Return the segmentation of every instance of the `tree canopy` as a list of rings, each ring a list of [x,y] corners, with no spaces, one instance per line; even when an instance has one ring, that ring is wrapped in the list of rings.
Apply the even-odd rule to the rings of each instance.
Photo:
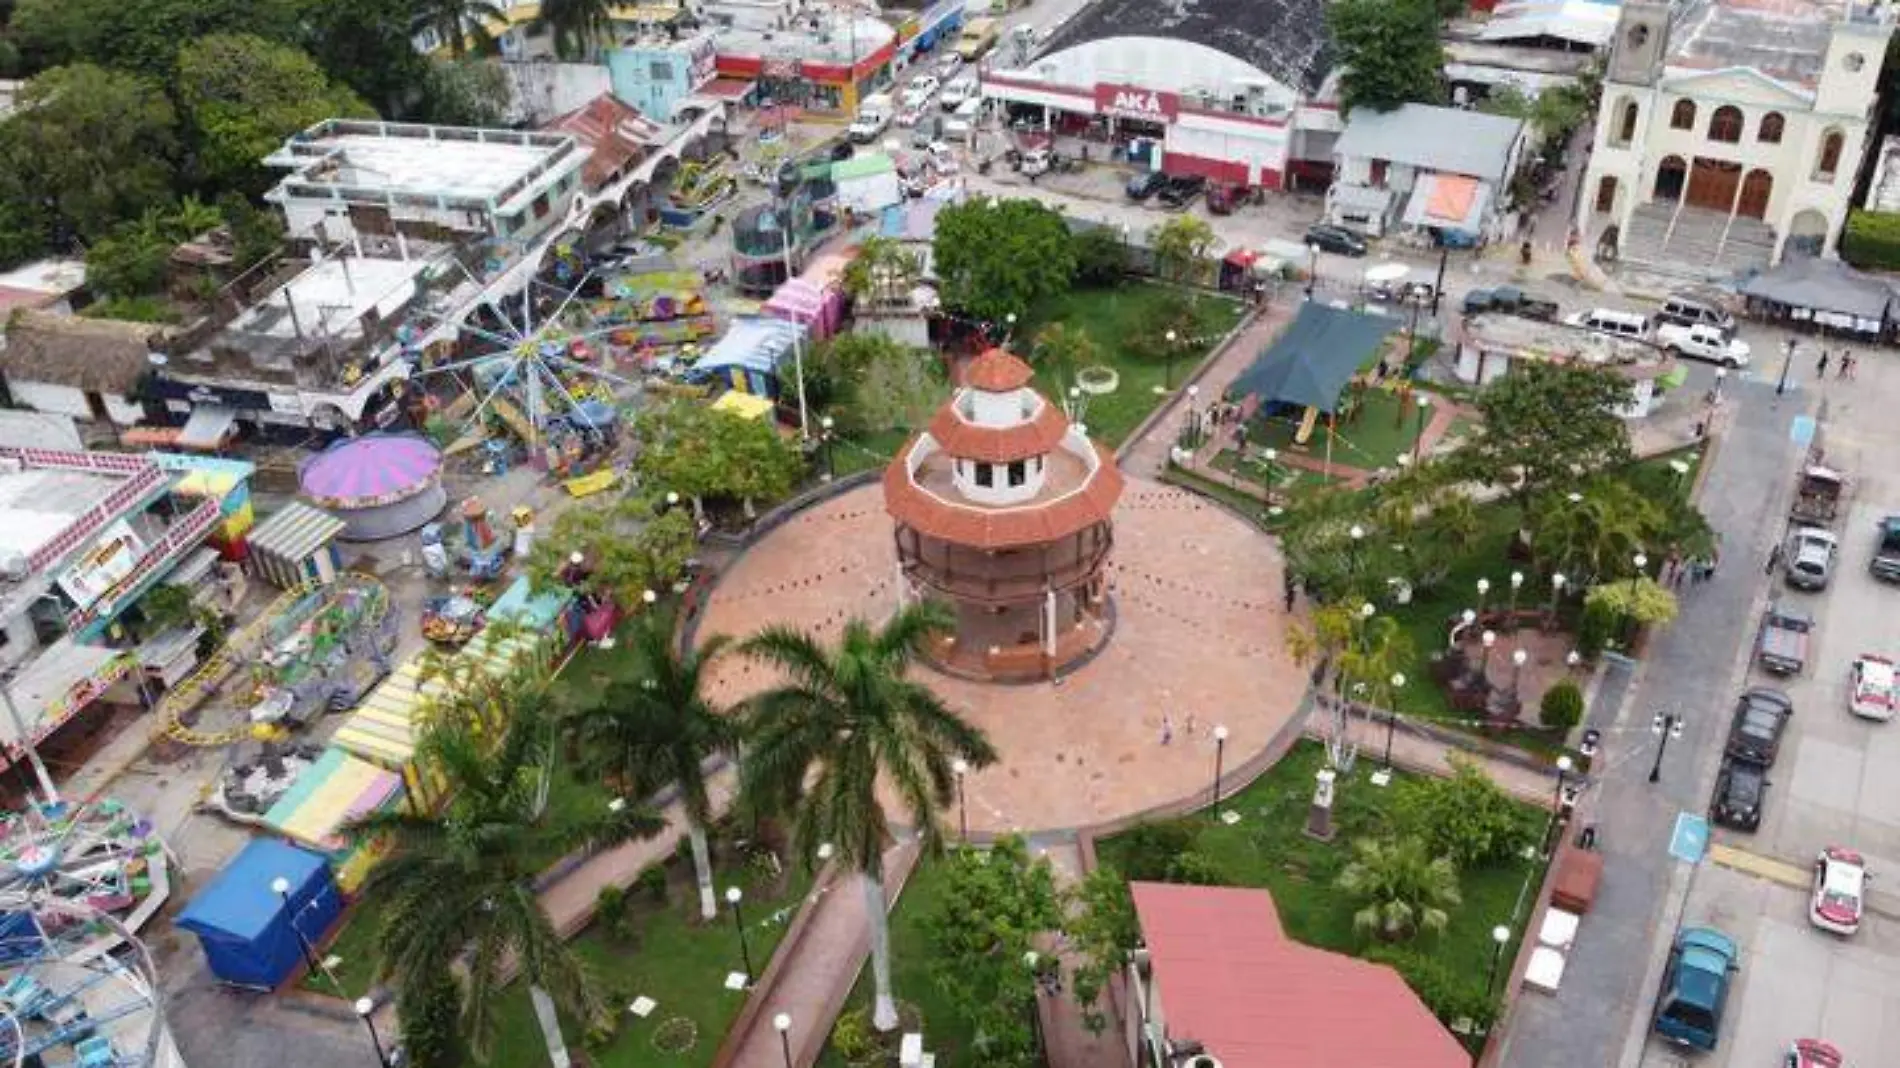
[[[964,1021],[982,1036],[981,1063],[999,1068],[1022,1068],[1041,1063],[1029,1018],[1037,974],[1026,962],[1037,933],[1057,928],[1062,920],[1061,899],[1047,858],[1032,859],[1022,837],[1012,836],[999,840],[988,850],[961,849],[949,856],[943,886],[923,924],[931,951],[929,970],[933,980]]]
[[[47,244],[70,245],[75,237],[91,240],[109,233],[121,220],[133,219],[171,199],[177,146],[173,106],[157,84],[137,75],[83,63],[47,71],[29,82],[18,100],[18,112],[0,127],[0,258],[12,261],[34,255]]]
[[[1036,301],[1067,289],[1076,272],[1075,248],[1062,216],[1037,201],[1023,199],[993,200],[978,198],[946,208],[938,215],[932,255],[945,302],[958,311],[991,322],[1002,322],[1010,313],[1021,317]]]
[[[209,185],[261,193],[270,177],[260,161],[293,134],[329,117],[374,117],[375,111],[347,87],[335,85],[308,55],[296,49],[250,35],[212,34],[189,43],[178,53],[176,85],[198,176]]]
[[[678,402],[641,414],[634,429],[643,447],[635,465],[644,482],[660,491],[672,491],[699,502],[709,498],[729,498],[750,503],[780,499],[790,493],[803,469],[800,453],[781,436],[772,421],[750,419],[711,408],[700,402]]]
[[[1205,275],[1207,268],[1206,260],[1215,243],[1215,234],[1210,224],[1196,215],[1175,215],[1154,230],[1152,237],[1153,252],[1159,271],[1163,277],[1178,283],[1190,283]]]
[[[1488,485],[1505,487],[1528,514],[1535,497],[1561,484],[1630,459],[1629,430],[1618,412],[1630,402],[1631,384],[1613,370],[1577,363],[1567,365],[1523,360],[1512,372],[1485,389],[1476,402],[1484,421],[1481,428],[1454,457],[1466,476]]]
[[[1343,71],[1341,80],[1342,102],[1347,110],[1362,107],[1388,112],[1408,102],[1436,104],[1444,99],[1442,75],[1445,58],[1439,35],[1439,12],[1435,0],[1335,0],[1326,7],[1326,19]]]

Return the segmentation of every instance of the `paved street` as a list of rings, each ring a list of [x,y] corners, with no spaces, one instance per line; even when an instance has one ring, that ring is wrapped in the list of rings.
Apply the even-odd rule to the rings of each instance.
[[[1651,643],[1628,703],[1599,702],[1591,722],[1610,728],[1606,779],[1585,803],[1582,819],[1598,823],[1609,861],[1596,909],[1587,917],[1558,996],[1525,995],[1509,1026],[1501,1063],[1508,1065],[1674,1064],[1677,1055],[1647,1038],[1648,1013],[1677,919],[1720,926],[1744,946],[1743,967],[1720,1052],[1700,1063],[1743,1066],[1768,1063],[1793,1037],[1827,1037],[1858,1058],[1900,1048],[1900,991],[1892,974],[1900,901],[1875,893],[1876,914],[1856,940],[1843,940],[1809,928],[1799,876],[1820,847],[1838,843],[1862,849],[1875,870],[1900,871],[1900,785],[1880,772],[1900,750],[1892,730],[1852,720],[1845,711],[1845,671],[1860,651],[1900,652],[1900,618],[1892,609],[1893,592],[1866,575],[1874,519],[1900,507],[1900,480],[1880,462],[1882,413],[1900,389],[1900,370],[1879,359],[1864,364],[1857,382],[1814,382],[1813,356],[1804,350],[1793,371],[1800,389],[1777,401],[1772,384],[1780,365],[1772,358],[1753,380],[1730,390],[1735,422],[1715,456],[1701,504],[1723,537],[1725,565],[1710,586],[1688,590],[1680,619]],[[1715,842],[1778,861],[1797,874],[1780,883],[1707,862],[1694,877],[1664,852],[1675,811],[1705,812],[1734,694],[1745,685],[1778,683],[1751,670],[1747,658],[1760,608],[1771,592],[1801,604],[1818,619],[1811,670],[1782,684],[1798,707],[1774,771],[1763,830],[1753,835],[1718,831]],[[1800,449],[1789,440],[1789,422],[1801,412],[1820,412],[1828,458],[1852,477],[1854,504],[1844,521],[1841,563],[1831,590],[1819,595],[1792,593],[1762,574],[1768,548],[1780,533]],[[1658,785],[1644,782],[1654,744],[1644,729],[1653,711],[1671,708],[1688,716],[1684,740],[1671,744]],[[1749,329],[1758,352],[1774,352],[1777,337]]]

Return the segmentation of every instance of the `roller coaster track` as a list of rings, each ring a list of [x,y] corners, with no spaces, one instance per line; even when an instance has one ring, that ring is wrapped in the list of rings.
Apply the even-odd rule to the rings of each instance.
[[[181,717],[199,706],[253,656],[265,638],[270,624],[319,587],[314,581],[306,581],[288,589],[246,626],[233,633],[203,665],[163,695],[158,706],[159,723],[152,740],[166,739],[195,747],[217,747],[233,744],[250,734],[248,723],[216,731],[203,731],[182,722]],[[365,574],[349,573],[350,580],[374,586],[381,591],[363,625],[372,629],[381,625],[389,608],[390,594],[380,581]]]

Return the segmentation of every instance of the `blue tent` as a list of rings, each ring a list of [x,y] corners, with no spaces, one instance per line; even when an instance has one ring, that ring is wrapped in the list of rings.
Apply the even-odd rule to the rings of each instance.
[[[311,946],[317,945],[342,911],[343,902],[325,858],[276,839],[252,840],[188,905],[175,923],[198,934],[213,974],[227,984],[274,990],[298,967],[304,956],[298,933]],[[287,899],[274,892],[271,884],[280,877],[289,883]]]
[[[724,337],[701,356],[686,377],[688,382],[696,384],[720,383],[729,388],[774,399],[779,395],[779,366],[791,362],[795,344],[807,332],[804,326],[775,318],[742,316],[734,319]]]

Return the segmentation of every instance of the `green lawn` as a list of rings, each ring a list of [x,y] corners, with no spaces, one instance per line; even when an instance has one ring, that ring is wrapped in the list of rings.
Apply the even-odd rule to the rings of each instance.
[[[949,868],[932,864],[922,860],[908,878],[890,921],[893,991],[899,1002],[914,1005],[921,1016],[926,1048],[935,1054],[939,1065],[956,1066],[972,1064],[961,1055],[971,1047],[974,1030],[953,1011],[931,978],[928,966],[929,955],[922,918],[934,911],[944,886],[941,874]],[[844,1012],[871,1005],[872,995],[868,960],[844,1006]],[[821,1068],[845,1068],[845,1062],[828,1045],[816,1064]]]
[[[654,1065],[708,1066],[746,997],[723,986],[728,973],[743,970],[739,945],[730,912],[724,910],[714,924],[701,924],[688,864],[671,865],[670,900],[666,905],[639,904],[638,933],[631,941],[620,939],[595,925],[571,943],[592,969],[609,1004],[617,1010],[620,1027],[612,1042],[587,1054],[593,1068],[643,1068]],[[714,873],[719,888],[737,884],[746,890],[743,911],[754,968],[763,972],[812,880],[797,868],[778,878],[756,863],[734,869],[730,864]],[[546,1063],[543,1040],[525,989],[517,983],[509,989],[498,1016],[497,1036],[489,1064],[526,1066]],[[665,1055],[652,1045],[656,1029],[675,1016],[692,1021],[697,1031],[697,1043],[685,1053]],[[627,1011],[632,999],[645,995],[659,1004],[644,1020]],[[569,1024],[565,1031],[572,1053],[581,1050],[581,1029]]]
[[[1352,928],[1353,904],[1334,890],[1335,879],[1349,861],[1352,840],[1380,834],[1388,825],[1391,790],[1372,785],[1368,778],[1377,763],[1362,757],[1352,773],[1338,781],[1333,815],[1337,834],[1333,843],[1321,843],[1303,834],[1317,770],[1324,765],[1323,749],[1316,743],[1300,742],[1264,776],[1220,805],[1241,817],[1229,827],[1208,813],[1185,818],[1195,835],[1193,850],[1210,860],[1227,884],[1270,889],[1287,935],[1302,943],[1355,955],[1369,947],[1366,939]],[[1453,911],[1443,936],[1422,935],[1410,945],[1442,962],[1452,974],[1469,980],[1475,990],[1485,982],[1494,952],[1491,929],[1503,923],[1513,929],[1513,940],[1504,950],[1505,962],[1513,957],[1525,920],[1513,912],[1528,881],[1541,875],[1542,861],[1518,859],[1508,864],[1461,873],[1462,904]],[[1125,836],[1097,841],[1100,861],[1126,870],[1129,856]],[[1532,806],[1522,806],[1526,823],[1544,824]]]
[[[1331,457],[1335,464],[1370,470],[1396,467],[1399,455],[1411,456],[1419,428],[1415,407],[1409,407],[1402,419],[1397,395],[1376,388],[1365,392],[1358,415],[1342,419],[1335,429]],[[1295,451],[1316,459],[1326,456],[1327,430],[1323,417],[1304,446],[1293,444],[1300,420],[1295,417],[1261,415],[1250,424],[1249,446],[1272,447],[1284,452]]]
[[[840,478],[873,468],[880,468],[889,462],[911,434],[909,430],[893,429],[840,438],[832,444],[832,460],[834,476]]]
[[[1133,354],[1129,344],[1151,324],[1171,290],[1156,284],[1137,284],[1104,289],[1073,289],[1031,309],[1022,327],[1020,346],[1026,356],[1033,355],[1035,330],[1043,324],[1059,322],[1084,330],[1100,350],[1100,363],[1115,370],[1120,379],[1114,392],[1089,398],[1084,420],[1092,437],[1118,448],[1165,396],[1154,391],[1168,382],[1170,372],[1166,361],[1150,361]],[[1180,357],[1173,362],[1172,381],[1178,387],[1212,348],[1236,325],[1245,309],[1243,304],[1224,297],[1196,292],[1192,297],[1198,344],[1184,347]],[[1039,388],[1052,397],[1067,391],[1068,383],[1038,379]]]

